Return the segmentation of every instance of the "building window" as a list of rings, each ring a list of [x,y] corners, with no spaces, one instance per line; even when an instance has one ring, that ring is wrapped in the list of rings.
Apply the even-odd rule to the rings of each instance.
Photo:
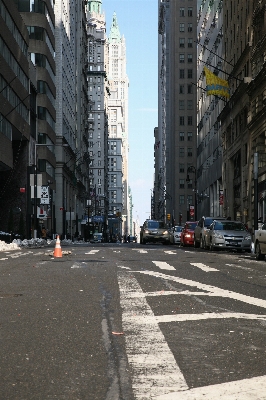
[[[187,201],[190,206],[193,202],[192,195],[188,195],[187,197]]]
[[[187,57],[187,59],[188,63],[192,63],[192,54],[188,54]]]
[[[187,183],[187,187],[188,189],[192,189],[192,179],[190,179]]]
[[[187,119],[187,123],[189,126],[193,125],[193,117],[192,116],[188,116]]]
[[[192,110],[193,108],[193,100],[187,100],[187,110]]]
[[[193,135],[192,137],[192,132],[188,132],[187,135],[187,139],[188,141],[192,141]]]
[[[193,88],[192,90],[193,86],[192,84],[188,84],[187,87],[187,92],[188,94],[192,94],[193,92]]]
[[[188,32],[192,32],[192,23],[188,23]]]
[[[192,7],[188,7],[188,17],[192,17],[193,15],[192,9],[193,11]]]
[[[179,38],[179,46],[180,48],[184,48],[185,46],[185,38]]]
[[[185,8],[181,7],[183,8],[180,8],[180,17],[184,17],[185,15]]]
[[[180,157],[184,157],[185,152],[183,147],[180,147],[179,150],[179,155]]]
[[[184,63],[185,61],[185,55],[181,53],[179,56],[179,61],[180,63]]]
[[[179,139],[180,141],[184,141],[185,137],[185,133],[183,132],[179,132]]]
[[[101,151],[98,151],[98,157],[101,157]]]
[[[193,39],[192,38],[188,38],[188,48],[192,48],[193,46]]]
[[[185,196],[183,195],[179,195],[179,205],[184,205],[185,203]]]
[[[193,77],[193,70],[192,69],[188,69],[187,71],[187,75],[188,79],[192,79]]]
[[[179,119],[179,124],[182,126],[186,125],[185,124],[185,117],[184,116],[180,116]]]
[[[179,77],[180,79],[184,79],[185,77],[185,70],[184,69],[180,69],[179,72]]]
[[[185,108],[185,101],[183,100],[179,100],[179,110],[184,110]]]
[[[185,24],[184,23],[180,23],[179,26],[179,31],[181,32],[185,32]]]
[[[180,163],[179,166],[179,173],[184,173],[185,171],[185,164],[184,163]]]
[[[184,94],[185,92],[185,85],[184,84],[180,84],[179,87],[179,94]]]
[[[185,180],[183,179],[179,179],[179,187],[180,189],[184,189],[185,187]]]
[[[187,148],[187,155],[188,157],[192,157],[193,153],[192,155],[192,148]]]

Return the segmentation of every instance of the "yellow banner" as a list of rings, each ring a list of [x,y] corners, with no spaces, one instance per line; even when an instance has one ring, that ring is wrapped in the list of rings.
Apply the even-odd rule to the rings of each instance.
[[[214,74],[206,67],[204,67],[204,70],[206,78],[206,82],[207,86],[206,87],[207,95],[215,95],[228,98],[230,97],[229,86],[228,81],[220,78],[218,77]]]

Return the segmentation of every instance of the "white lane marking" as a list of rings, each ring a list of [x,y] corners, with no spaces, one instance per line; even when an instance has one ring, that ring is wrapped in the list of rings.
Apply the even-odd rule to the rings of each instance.
[[[213,271],[217,272],[218,270],[214,268],[209,267],[204,264],[200,263],[190,263],[191,265],[201,269],[202,270],[206,272],[210,272]]]
[[[176,255],[177,253],[173,251],[169,250],[171,251],[164,251],[164,253],[172,255]]]
[[[119,265],[119,266],[116,267],[123,269],[130,270],[132,269],[129,267]]]
[[[91,250],[88,252],[84,254],[95,254],[100,251],[98,250]]]
[[[0,261],[4,260],[8,260],[8,258],[1,258]]]
[[[135,250],[139,252],[140,253],[145,254],[143,253],[148,253],[148,251],[147,250],[139,249],[133,249],[131,250]]]
[[[172,281],[185,285],[195,287],[201,290],[205,290],[211,294],[206,293],[206,295],[213,295],[218,297],[222,297],[229,298],[249,304],[264,308],[266,308],[266,300],[256,298],[239,293],[223,289],[213,286],[207,284],[203,284],[199,282],[168,275],[163,274],[163,273],[145,270],[141,271],[130,271],[133,273],[137,273],[144,274],[161,278],[165,280]]]
[[[239,268],[245,270],[249,270],[253,271],[253,269],[248,267],[244,267],[239,265],[231,264],[225,264],[226,266]]]
[[[175,270],[175,268],[168,264],[169,263],[158,261],[152,261],[155,265],[161,269],[166,270]]]
[[[120,302],[122,310],[122,324],[126,342],[128,361],[133,371],[132,380],[132,386],[136,400],[155,398],[160,395],[165,395],[169,393],[188,389],[185,379],[177,364],[173,355],[158,325],[150,324],[138,325],[138,317],[155,317],[145,298],[139,296],[133,300],[130,294],[135,293],[142,294],[143,292],[137,280],[125,272],[118,272],[118,280],[120,291]]]
[[[224,313],[212,313],[190,314],[175,314],[155,316],[138,316],[137,322],[135,319],[137,317],[128,317],[130,321],[135,321],[136,324],[149,324],[149,325],[161,323],[178,322],[194,321],[210,319],[228,319],[232,318],[252,320],[266,321],[266,315],[239,313],[226,312]]]
[[[266,376],[260,376],[258,377],[253,377],[253,378],[213,385],[191,389],[187,391],[171,393],[155,397],[156,400],[201,400],[223,400],[228,399],[233,400],[237,400],[241,399],[246,400],[262,400],[266,398]]]

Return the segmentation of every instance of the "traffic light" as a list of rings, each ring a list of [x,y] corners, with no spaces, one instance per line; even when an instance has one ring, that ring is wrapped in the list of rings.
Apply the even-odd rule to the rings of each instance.
[[[171,218],[171,214],[167,214],[167,220],[171,221],[170,220]]]

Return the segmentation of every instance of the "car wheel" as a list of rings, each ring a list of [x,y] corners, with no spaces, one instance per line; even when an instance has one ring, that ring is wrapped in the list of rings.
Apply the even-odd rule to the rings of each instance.
[[[196,240],[195,235],[194,238],[194,247],[197,248],[199,247],[199,244]]]
[[[265,257],[265,255],[261,253],[260,245],[259,242],[256,242],[255,249],[255,254],[256,260],[263,260]]]

